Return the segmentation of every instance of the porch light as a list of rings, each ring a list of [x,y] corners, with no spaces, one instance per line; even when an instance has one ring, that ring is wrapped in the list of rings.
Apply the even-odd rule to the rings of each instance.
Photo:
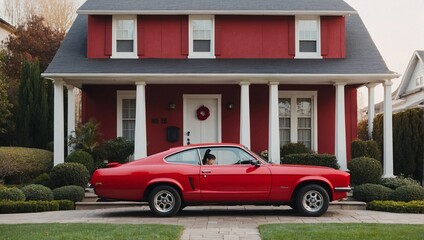
[[[230,101],[227,105],[227,109],[232,110],[234,108],[234,104],[231,102]]]
[[[170,111],[171,110],[175,109],[176,105],[174,102],[170,102],[168,108],[169,106]]]

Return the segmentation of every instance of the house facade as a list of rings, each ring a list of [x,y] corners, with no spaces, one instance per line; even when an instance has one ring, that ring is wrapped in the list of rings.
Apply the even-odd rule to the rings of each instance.
[[[11,34],[15,33],[16,29],[11,24],[4,20],[5,19],[0,18],[0,48],[2,48],[4,47],[2,43],[2,42],[6,41],[10,34]]]
[[[135,158],[144,157],[175,146],[207,142],[231,142],[240,143],[256,152],[267,150],[271,162],[279,163],[280,147],[290,142],[300,142],[316,152],[335,154],[342,169],[346,170],[350,154],[350,144],[356,137],[357,110],[356,89],[364,85],[384,84],[390,93],[391,79],[398,77],[388,69],[356,11],[342,0],[301,1],[277,0],[260,1],[254,0],[235,1],[147,0],[134,1],[88,0],[77,10],[78,16],[55,57],[43,76],[55,82],[55,164],[63,162],[64,123],[63,112],[63,87],[68,88],[68,97],[73,98],[73,88],[80,88],[82,92],[82,123],[93,117],[100,123],[105,139],[121,137],[135,141]],[[73,106],[68,106],[68,133],[74,131]],[[384,175],[393,175],[388,158]],[[391,122],[386,134],[391,139]]]

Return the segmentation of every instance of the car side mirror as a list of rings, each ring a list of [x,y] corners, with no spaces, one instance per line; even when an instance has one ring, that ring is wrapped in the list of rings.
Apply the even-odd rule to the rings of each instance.
[[[259,161],[255,160],[251,160],[251,165],[255,166],[256,167],[260,167],[260,165]]]

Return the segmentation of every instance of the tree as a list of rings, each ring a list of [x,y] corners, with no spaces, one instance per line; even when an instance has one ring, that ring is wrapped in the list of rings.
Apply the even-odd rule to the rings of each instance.
[[[1,135],[7,132],[7,122],[10,121],[11,113],[11,111],[12,105],[9,103],[7,91],[7,84],[4,76],[1,71],[0,73],[0,135]]]
[[[41,77],[38,60],[32,63],[25,61],[23,64],[20,81],[19,96],[19,105],[17,113],[16,129],[17,135],[17,142],[19,146],[27,147],[46,148],[48,141],[48,133],[47,129],[48,123],[48,109],[46,89],[46,85]]]

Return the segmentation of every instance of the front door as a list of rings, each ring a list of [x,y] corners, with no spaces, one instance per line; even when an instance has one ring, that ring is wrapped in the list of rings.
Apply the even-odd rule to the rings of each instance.
[[[200,143],[206,143],[221,142],[221,95],[183,95],[184,107],[184,145]]]

